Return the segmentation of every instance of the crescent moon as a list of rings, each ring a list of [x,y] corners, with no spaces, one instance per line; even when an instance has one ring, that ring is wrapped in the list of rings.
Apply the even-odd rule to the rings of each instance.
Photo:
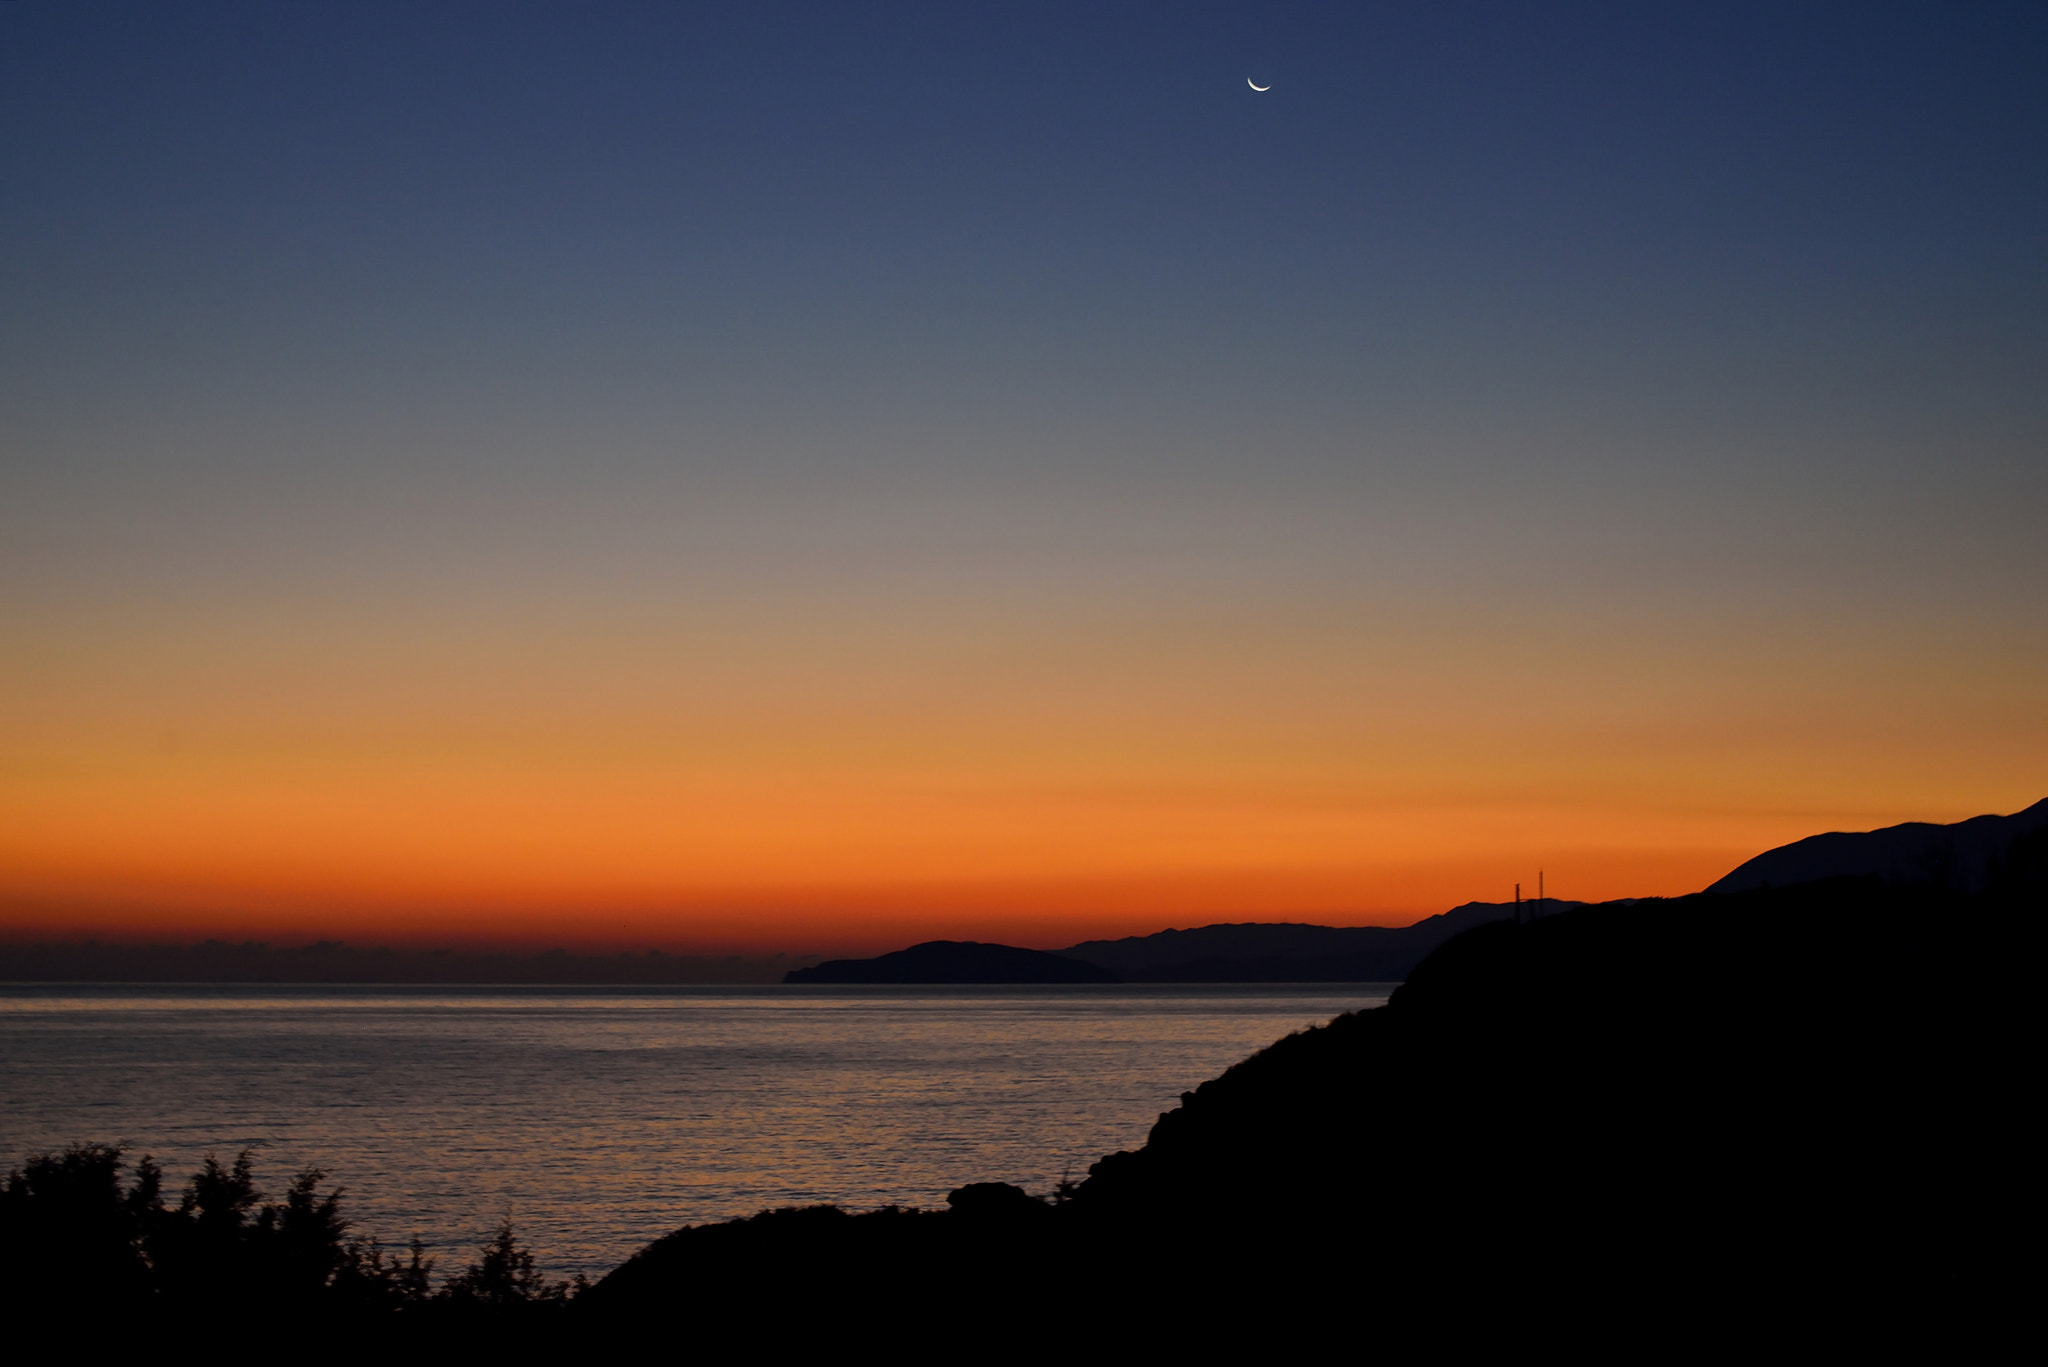
[[[1250,78],[1247,78],[1247,83],[1253,91],[1264,92],[1271,89],[1271,85],[1263,86],[1256,85]]]

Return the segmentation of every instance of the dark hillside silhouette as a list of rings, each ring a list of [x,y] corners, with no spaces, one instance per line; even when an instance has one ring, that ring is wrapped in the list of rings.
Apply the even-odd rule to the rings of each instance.
[[[998,944],[938,940],[927,942],[870,959],[842,959],[788,972],[783,981],[795,984],[1071,984],[1118,982],[1118,975],[1088,963],[1059,955]]]
[[[958,1191],[948,1213],[791,1211],[678,1231],[597,1284],[580,1310],[606,1324],[700,1323],[716,1306],[743,1320],[773,1314],[794,1333],[868,1321],[882,1307],[905,1307],[935,1333],[981,1333],[999,1316],[1006,1340],[1092,1338],[1304,1345],[1340,1331],[1448,1343],[1462,1333],[1620,1335],[1649,1320],[1667,1349],[1789,1323],[1897,1330],[1909,1319],[1973,1313],[2016,1275],[1991,1235],[2011,1207],[2026,1064],[2019,973],[2047,900],[2038,837],[2004,855],[1999,879],[1981,895],[1870,879],[1582,908],[1524,924],[1488,923],[1446,943],[1381,1007],[1288,1037],[1185,1095],[1137,1151],[1107,1156],[1052,1203]],[[1059,1307],[1037,1320],[1023,1306]]]
[[[1981,891],[1992,877],[1993,865],[2017,838],[2048,827],[2048,798],[2010,816],[1987,815],[1948,825],[1912,822],[1863,833],[1834,832],[1812,836],[1769,851],[1742,864],[1706,889],[1710,892],[1730,892],[1801,883],[1832,877],[1875,876],[1891,881],[1926,883],[1963,892]]]
[[[1982,891],[1865,878],[1579,909],[1522,923],[1490,921],[1448,941],[1384,1005],[1288,1036],[1184,1095],[1137,1150],[1109,1155],[1041,1199],[1001,1182],[962,1185],[943,1211],[794,1208],[675,1231],[584,1291],[545,1280],[507,1226],[439,1290],[418,1244],[406,1260],[352,1236],[338,1192],[307,1170],[274,1202],[257,1190],[247,1157],[205,1163],[174,1202],[147,1158],[126,1181],[122,1151],[92,1144],[32,1159],[0,1192],[0,1288],[17,1329],[90,1323],[307,1326],[375,1342],[535,1348],[548,1342],[731,1351],[771,1341],[810,1352],[875,1341],[909,1354],[1076,1351],[1305,1352],[1337,1341],[1447,1348],[1473,1336],[1670,1354],[1709,1345],[1907,1343],[1920,1331],[1965,1351],[1990,1318],[2021,1303],[2032,1127],[2034,944],[2048,904],[2048,827],[2022,836],[1989,861]]]
[[[774,1324],[786,1342],[813,1342],[851,1332],[882,1337],[919,1356],[950,1347],[1001,1358],[1021,1344],[1091,1337],[1106,1299],[1128,1313],[1140,1307],[1121,1304],[1128,1278],[1097,1281],[1097,1269],[1074,1266],[1073,1231],[1058,1220],[1061,1210],[1008,1184],[976,1183],[953,1191],[943,1212],[888,1207],[856,1215],[832,1206],[778,1209],[744,1219],[686,1228],[651,1245],[591,1288],[575,1305],[576,1319],[589,1331],[629,1334],[667,1333],[684,1324],[704,1347],[742,1346],[753,1337],[752,1324]]]

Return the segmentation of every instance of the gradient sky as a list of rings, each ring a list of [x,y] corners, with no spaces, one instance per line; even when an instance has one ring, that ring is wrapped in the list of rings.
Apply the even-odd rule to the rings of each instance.
[[[2048,790],[2048,7],[2030,5],[1264,5],[82,4],[0,4],[0,931],[831,950],[949,935],[1043,945],[1231,918],[1389,923],[1535,883],[1581,898],[1692,891],[1761,849],[1816,831],[2018,810]]]

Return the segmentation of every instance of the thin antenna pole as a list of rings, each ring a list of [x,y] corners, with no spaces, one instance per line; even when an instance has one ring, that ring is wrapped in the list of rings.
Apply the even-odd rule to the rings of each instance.
[[[1518,881],[1514,886],[1514,922],[1519,925],[1522,919],[1521,908],[1521,885]]]
[[[1539,869],[1539,888],[1536,916],[1544,914],[1545,903],[1544,880],[1544,872]]]

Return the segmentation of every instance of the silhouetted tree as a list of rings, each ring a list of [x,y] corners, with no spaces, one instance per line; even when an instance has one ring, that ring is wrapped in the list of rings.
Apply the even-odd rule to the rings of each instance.
[[[388,1255],[377,1239],[347,1242],[342,1251],[329,1286],[339,1304],[363,1311],[394,1311],[418,1307],[430,1300],[430,1279],[435,1260],[426,1256],[424,1244],[416,1237],[409,1243],[409,1258],[402,1261],[395,1255]]]
[[[345,1237],[350,1223],[338,1213],[342,1192],[338,1187],[322,1198],[316,1189],[326,1174],[310,1167],[297,1174],[282,1204],[264,1205],[254,1226],[252,1242],[264,1254],[267,1278],[278,1292],[293,1298],[305,1298],[326,1289],[345,1256]]]
[[[537,1269],[533,1252],[518,1244],[510,1218],[502,1221],[490,1241],[481,1248],[478,1259],[445,1286],[441,1295],[457,1304],[502,1307],[517,1305],[556,1304],[566,1302],[574,1288],[569,1282],[548,1282]]]
[[[244,1149],[225,1167],[213,1153],[205,1156],[201,1167],[186,1184],[175,1218],[152,1222],[145,1246],[160,1292],[181,1303],[202,1304],[217,1312],[232,1306],[246,1313],[264,1302],[270,1270],[256,1246],[259,1227],[251,1218],[264,1196],[253,1180],[251,1152]]]
[[[10,1175],[0,1193],[0,1292],[18,1319],[72,1321],[98,1310],[151,1304],[208,1322],[301,1316],[322,1307],[357,1314],[385,1313],[426,1304],[433,1262],[415,1238],[408,1258],[388,1256],[377,1241],[349,1242],[341,1190],[319,1191],[325,1174],[310,1167],[296,1175],[281,1202],[264,1203],[246,1150],[226,1164],[209,1154],[172,1209],[164,1204],[162,1169],[145,1155],[126,1189],[122,1188],[123,1150],[117,1146],[88,1144],[36,1156]]]
[[[119,1146],[86,1144],[37,1156],[9,1176],[4,1193],[0,1193],[0,1271],[7,1295],[23,1308],[68,1311],[92,1303],[131,1303],[149,1294],[149,1269],[141,1248],[139,1218],[155,1194],[159,1173],[146,1159],[142,1179],[130,1193],[121,1190],[122,1150]]]

